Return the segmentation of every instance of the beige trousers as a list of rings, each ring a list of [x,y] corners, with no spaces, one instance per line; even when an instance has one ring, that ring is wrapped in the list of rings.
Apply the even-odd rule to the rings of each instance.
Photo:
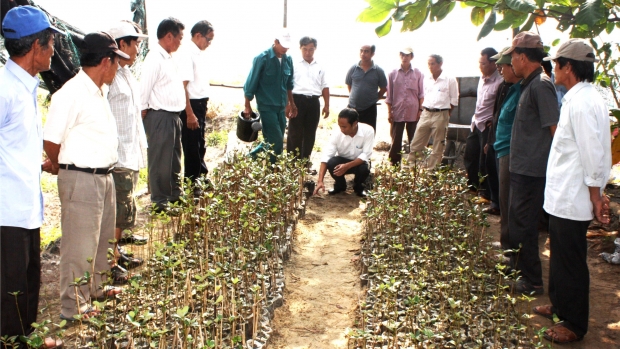
[[[97,298],[103,295],[102,284],[107,277],[103,272],[109,271],[110,267],[107,257],[107,250],[113,246],[108,241],[114,239],[116,203],[115,189],[112,174],[104,175],[96,175],[83,172],[60,169],[58,176],[58,189],[61,205],[61,221],[62,237],[60,251],[60,286],[61,314],[68,317],[78,314],[78,305],[80,313],[87,310],[89,298]],[[76,288],[75,279],[83,277],[87,271],[91,275],[90,281]]]
[[[431,136],[433,137],[433,144],[432,151],[426,162],[426,168],[431,169],[435,168],[442,159],[445,146],[445,140],[449,119],[449,110],[437,112],[432,112],[424,110],[421,114],[415,133],[414,138],[410,145],[410,152],[407,159],[408,166],[413,165],[416,161],[420,161],[421,153],[427,145]]]

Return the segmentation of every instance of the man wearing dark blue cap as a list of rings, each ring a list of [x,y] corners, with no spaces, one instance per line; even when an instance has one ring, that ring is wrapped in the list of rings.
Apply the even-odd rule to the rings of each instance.
[[[41,165],[42,146],[43,142],[41,120],[37,114],[37,90],[40,80],[35,76],[40,72],[49,70],[54,52],[54,33],[62,33],[52,26],[47,17],[40,9],[30,6],[21,6],[9,10],[2,24],[4,43],[10,57],[4,68],[0,70],[0,276],[0,337],[27,336],[33,331],[31,324],[36,321],[40,286],[40,229],[43,219],[43,200],[40,184],[41,170],[51,171],[49,159]],[[43,348],[61,347],[63,342],[46,337]]]

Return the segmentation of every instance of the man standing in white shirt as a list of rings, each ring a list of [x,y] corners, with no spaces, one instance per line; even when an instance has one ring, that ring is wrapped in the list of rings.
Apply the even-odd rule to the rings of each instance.
[[[330,174],[335,181],[334,188],[328,192],[331,196],[346,191],[346,186],[345,174],[355,174],[354,183],[354,191],[358,197],[366,197],[366,192],[363,185],[370,173],[369,163],[372,152],[374,140],[374,130],[370,125],[359,122],[358,112],[352,108],[345,108],[339,114],[338,119],[339,131],[334,131],[326,148],[323,154],[317,186],[313,194],[315,195],[321,190],[325,191],[324,180],[325,173],[329,170]]]
[[[62,244],[60,250],[60,278],[61,318],[72,320],[74,315],[83,314],[86,318],[97,312],[89,306],[91,299],[112,297],[122,291],[118,288],[101,288],[107,276],[99,273],[111,270],[107,258],[107,251],[114,236],[115,222],[115,189],[112,174],[113,166],[118,162],[118,139],[116,122],[102,88],[104,84],[112,84],[118,67],[118,56],[129,60],[129,56],[119,50],[114,39],[107,33],[98,32],[85,35],[80,59],[82,70],[53,95],[44,131],[44,148],[52,164],[53,172],[58,174],[58,189],[61,205]],[[91,274],[86,283],[75,287],[75,279],[84,277],[87,272]]]
[[[3,21],[4,45],[10,57],[0,72],[0,337],[27,336],[34,330],[30,325],[37,320],[41,274],[40,249],[40,230],[43,220],[43,198],[41,190],[41,169],[51,172],[51,161],[46,161],[42,167],[41,158],[43,140],[41,122],[37,108],[38,73],[49,70],[54,52],[54,35],[62,31],[52,26],[44,12],[33,6],[18,6],[8,11]],[[63,343],[47,337],[42,348],[60,347]]]
[[[180,112],[186,108],[186,99],[181,76],[176,63],[172,58],[171,54],[177,51],[181,44],[183,36],[184,25],[178,20],[174,18],[167,18],[160,23],[157,29],[158,44],[151,46],[151,50],[147,56],[142,67],[141,84],[141,106],[144,125],[149,146],[147,151],[149,180],[149,186],[151,194],[151,201],[157,213],[166,209],[170,202],[176,202],[182,194],[180,187],[181,157],[181,146],[182,123],[179,116]]]
[[[186,100],[185,108],[179,116],[183,124],[181,139],[184,157],[184,178],[189,179],[193,183],[202,176],[207,176],[208,170],[204,158],[206,152],[205,135],[205,125],[210,91],[209,74],[208,76],[209,67],[203,52],[209,47],[214,37],[214,31],[211,23],[202,19],[191,28],[192,44],[188,44],[184,59],[180,64],[179,69],[185,90]],[[200,194],[200,188],[194,188],[194,194]]]
[[[316,130],[320,120],[320,103],[319,99],[322,95],[324,102],[324,106],[322,112],[326,119],[329,115],[329,88],[326,81],[324,68],[315,60],[313,56],[317,46],[317,39],[307,36],[300,39],[300,47],[303,59],[294,60],[294,77],[293,98],[298,110],[297,117],[289,119],[287,143],[287,151],[290,152],[298,151],[301,158],[309,160],[315,141]]]
[[[110,29],[109,33],[115,40],[120,50],[128,55],[129,59],[120,58],[117,72],[108,94],[109,105],[116,121],[119,142],[118,147],[118,160],[113,172],[116,194],[116,212],[115,249],[116,258],[122,266],[116,265],[116,260],[112,267],[113,279],[123,282],[126,272],[125,268],[136,267],[142,264],[142,259],[133,258],[117,249],[117,243],[131,243],[142,244],[146,243],[147,239],[132,233],[131,229],[135,227],[137,212],[137,207],[135,197],[135,191],[139,178],[139,170],[145,167],[146,161],[143,155],[147,148],[145,132],[141,116],[139,84],[132,74],[130,68],[135,61],[139,50],[139,42],[149,37],[141,33],[139,27],[132,22],[120,21],[116,27]]]
[[[440,55],[433,54],[429,57],[428,62],[429,70],[431,74],[424,78],[424,98],[422,106],[422,112],[416,130],[413,141],[411,142],[410,151],[407,161],[407,166],[411,166],[414,162],[418,161],[422,151],[428,144],[430,137],[433,136],[433,148],[425,166],[429,169],[433,169],[442,159],[451,109],[458,105],[459,94],[457,81],[454,77],[450,77],[443,73],[442,69],[443,59]]]
[[[550,262],[549,279],[549,297],[552,304],[535,307],[533,312],[552,319],[554,314],[562,321],[546,330],[544,337],[556,343],[566,343],[582,339],[587,332],[589,311],[589,274],[587,262],[587,229],[591,220],[595,217],[603,224],[609,223],[609,200],[603,193],[611,168],[611,147],[609,114],[606,104],[593,85],[595,56],[594,51],[584,39],[571,39],[559,47],[555,56],[544,58],[555,62],[555,83],[566,87],[568,91],[563,98],[559,121],[551,146],[547,169],[544,203],[544,210],[549,213]]]

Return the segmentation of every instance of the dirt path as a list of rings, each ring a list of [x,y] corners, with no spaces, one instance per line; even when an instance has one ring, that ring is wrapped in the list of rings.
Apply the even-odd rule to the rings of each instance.
[[[276,311],[274,325],[275,333],[272,344],[274,348],[345,348],[347,341],[344,335],[344,330],[353,325],[354,311],[361,293],[359,272],[352,261],[359,250],[360,219],[364,204],[353,193],[331,197],[313,198],[309,201],[306,215],[297,227],[297,239],[292,257],[285,267],[286,282],[285,305]]]

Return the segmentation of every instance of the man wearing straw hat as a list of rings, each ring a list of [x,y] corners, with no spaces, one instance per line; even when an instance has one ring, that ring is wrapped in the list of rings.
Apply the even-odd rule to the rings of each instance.
[[[588,330],[589,304],[589,274],[587,262],[587,228],[594,217],[604,224],[609,223],[609,200],[603,193],[611,168],[611,147],[609,113],[605,102],[592,84],[594,76],[594,62],[598,61],[591,46],[583,39],[571,39],[561,45],[555,56],[544,58],[555,62],[555,82],[569,90],[563,97],[560,117],[551,148],[547,169],[544,208],[549,214],[550,261],[549,280],[549,296],[551,304],[534,307],[534,313],[553,319],[554,313],[561,321],[545,331],[544,338],[556,343],[565,343],[581,340]]]

